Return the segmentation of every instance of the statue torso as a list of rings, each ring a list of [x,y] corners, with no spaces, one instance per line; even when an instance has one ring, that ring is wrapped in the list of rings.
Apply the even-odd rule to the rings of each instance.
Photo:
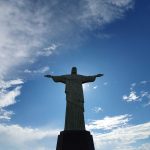
[[[66,75],[66,88],[65,90],[67,98],[71,100],[72,101],[77,101],[75,102],[79,101],[83,102],[84,101],[83,92],[82,83],[82,79],[81,75]]]

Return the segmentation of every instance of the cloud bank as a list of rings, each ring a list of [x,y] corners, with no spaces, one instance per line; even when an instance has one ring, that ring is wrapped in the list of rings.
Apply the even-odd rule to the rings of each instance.
[[[59,129],[49,129],[47,130],[43,129],[39,129],[27,127],[22,127],[19,125],[4,125],[0,124],[0,141],[1,149],[6,150],[11,150],[9,149],[16,150],[54,150],[56,138],[58,134]]]
[[[0,65],[1,63],[0,72],[0,78],[5,78],[7,74],[16,69],[16,67],[20,66],[24,64],[34,62],[37,57],[44,56],[48,56],[54,53],[57,49],[57,42],[63,45],[69,44],[72,40],[76,42],[76,38],[80,37],[81,38],[80,34],[87,30],[93,30],[101,27],[116,20],[124,17],[126,11],[134,7],[134,0],[109,0],[105,1],[101,0],[81,0],[70,2],[65,0],[47,1],[36,0],[38,1],[26,0],[0,0],[0,34],[1,32],[0,39],[1,43],[0,44]]]
[[[124,115],[115,116],[111,117],[105,117],[105,118],[101,120],[97,120],[91,121],[86,125],[87,129],[91,130],[92,133],[94,138],[95,146],[97,150],[106,150],[110,149],[115,150],[128,150],[126,149],[133,150],[148,150],[150,146],[150,144],[148,143],[146,143],[142,144],[142,140],[149,140],[150,138],[150,122],[142,123],[144,124],[133,125],[129,124],[129,122],[131,119],[131,115],[126,114]],[[137,144],[140,143],[141,141],[141,144]]]
[[[110,149],[115,150],[149,150],[150,146],[150,144],[146,143],[142,144],[142,141],[143,140],[149,140],[150,138],[150,122],[142,123],[144,124],[133,125],[129,124],[130,117],[131,116],[126,114],[124,115],[116,116],[105,118],[98,122],[101,127],[97,128],[102,130],[95,130],[95,126],[91,127],[90,129],[94,138],[95,148],[98,150],[106,150]],[[61,129],[51,128],[39,128],[23,127],[19,125],[6,125],[0,124],[0,144],[2,149],[9,150],[11,149],[20,150],[53,150],[56,148],[56,139],[58,134]],[[89,122],[89,124],[93,124],[93,122]],[[109,125],[107,126],[104,124],[108,124],[109,121]],[[103,122],[103,126],[100,124]],[[137,144],[137,143],[141,143],[141,144]]]
[[[103,150],[108,150],[106,149],[111,148],[113,150],[125,150],[129,148],[131,149],[129,150],[141,149],[142,145],[142,144],[140,146],[134,146],[131,144],[135,144],[135,145],[139,142],[145,139],[149,139],[150,137],[150,122],[146,123],[137,125],[133,125],[128,127],[119,128],[111,131],[112,132],[102,134],[100,133],[94,133],[94,137],[96,146],[98,150],[102,149]],[[150,146],[147,147],[146,146],[144,143],[145,147],[141,150],[148,150],[146,149]],[[150,145],[147,143],[146,143],[146,144]]]

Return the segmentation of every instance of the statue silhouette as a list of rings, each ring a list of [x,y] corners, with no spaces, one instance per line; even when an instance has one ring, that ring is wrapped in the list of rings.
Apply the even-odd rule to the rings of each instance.
[[[94,82],[96,78],[96,77],[100,77],[104,75],[103,74],[99,74],[91,76],[89,76],[81,75],[77,74],[77,69],[76,67],[72,67],[72,69],[71,74],[67,75],[56,76],[50,75],[45,75],[45,77],[52,78],[54,82],[60,82],[65,84],[66,85],[65,89],[66,97],[66,108],[65,125],[65,130],[85,130],[84,113],[84,97],[82,84],[90,82]]]

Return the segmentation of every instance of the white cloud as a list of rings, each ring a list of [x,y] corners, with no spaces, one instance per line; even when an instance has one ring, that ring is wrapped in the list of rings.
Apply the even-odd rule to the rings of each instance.
[[[136,83],[132,83],[130,89],[132,91],[136,85]]]
[[[97,150],[107,150],[108,148],[114,150],[128,150],[126,149],[133,150],[147,150],[147,145],[149,148],[149,144],[144,143],[143,145],[142,140],[149,139],[150,137],[150,122],[146,122],[148,123],[145,123],[137,125],[133,125],[125,127],[115,129],[107,133],[101,133],[95,132],[94,135],[94,139],[96,147]],[[140,143],[141,142],[140,146],[136,146],[136,143]],[[131,144],[135,144],[135,146],[133,145]]]
[[[107,149],[116,150],[128,150],[126,149],[133,150],[148,150],[148,149],[150,146],[150,144],[146,142],[148,141],[146,140],[150,140],[150,122],[148,122],[141,124],[134,125],[130,125],[129,122],[131,119],[131,115],[125,114],[126,115],[122,115],[111,117],[105,117],[105,118],[101,120],[97,120],[91,121],[86,126],[88,130],[91,130],[92,136],[93,134],[95,146],[97,150],[109,150]]]
[[[21,91],[21,85],[24,83],[22,79],[15,79],[17,80],[12,80],[8,81],[0,80],[1,85],[0,86],[0,91],[1,89],[0,94],[0,119],[5,120],[3,119],[10,120],[11,117],[14,113],[11,111],[5,110],[5,108],[16,103],[16,97],[20,95],[21,94],[20,89]]]
[[[130,91],[128,95],[123,95],[122,99],[123,97],[123,101],[124,100],[128,102],[140,102],[144,103],[143,105],[144,107],[149,106],[150,102],[150,84],[149,84],[150,82],[145,80],[142,80],[144,81],[140,81],[139,83],[132,83],[130,89]]]
[[[132,7],[133,3],[133,1],[129,0],[110,0],[107,2],[109,2],[119,7],[125,7],[129,8]]]
[[[45,48],[42,50],[37,52],[37,55],[40,56],[49,56],[53,54],[60,45],[53,44],[52,43],[49,47]]]
[[[49,71],[49,67],[47,66],[44,67],[37,70],[32,71],[35,73],[44,73],[48,71]]]
[[[39,74],[37,73],[41,74],[45,73],[51,70],[50,69],[48,66],[47,66],[40,68],[41,69],[33,70],[26,69],[25,68],[24,73],[30,73]]]
[[[0,120],[10,120],[12,115],[14,114],[13,111],[7,111],[1,108],[0,109]]]
[[[90,27],[92,29],[98,26],[104,25],[113,21],[119,18],[122,18],[125,13],[128,9],[133,7],[134,0],[120,0],[122,1],[114,0],[105,1],[101,0],[81,0],[73,2],[63,1],[63,3],[56,0],[55,2],[51,1],[47,1],[43,3],[40,1],[32,2],[34,1],[16,0],[1,0],[0,3],[0,41],[0,65],[1,63],[0,72],[0,78],[6,78],[9,73],[14,70],[19,66],[26,63],[30,63],[36,59],[37,55],[48,56],[52,54],[56,50],[58,45],[54,43],[59,43],[66,42],[62,45],[69,45],[70,41],[75,41],[76,37],[82,38],[79,34]],[[42,48],[47,47],[48,48]]]
[[[94,138],[94,140],[95,146],[97,150],[109,150],[107,149],[116,150],[128,150],[126,149],[133,150],[148,150],[148,149],[150,146],[150,144],[145,142],[148,140],[150,140],[150,122],[148,122],[141,124],[133,125],[129,124],[129,122],[131,119],[131,115],[125,114],[126,115],[122,115],[110,117],[105,117],[105,118],[101,120],[97,120],[91,121],[87,124],[88,130],[90,130]]]
[[[52,128],[39,128],[23,127],[19,125],[8,125],[0,124],[0,144],[2,149],[8,150],[12,149],[19,150],[50,150],[48,149],[53,150],[56,148],[57,136],[59,133],[60,129]],[[128,150],[126,149],[133,150],[149,150],[150,144],[148,143],[142,143],[142,139],[143,140],[149,139],[150,135],[150,122],[145,123],[136,125],[118,126],[118,128],[114,128],[108,132],[102,133],[103,132],[97,130],[93,132],[94,131],[91,132],[94,138],[95,148],[98,150],[108,150],[108,148],[112,150]],[[138,146],[135,144],[138,143]]]
[[[143,105],[145,107],[150,106],[150,100],[149,102]]]
[[[149,96],[149,92],[145,91],[141,91],[141,97],[146,97],[144,96],[148,97]]]
[[[6,89],[16,85],[20,85],[24,83],[22,79],[14,79],[16,80],[3,81],[5,80],[0,80],[0,89],[3,90],[1,89]]]
[[[7,1],[3,0],[1,1],[0,2],[0,27],[1,25],[0,31],[1,35],[0,36],[0,54],[1,52],[0,59],[1,66],[0,69],[0,78],[5,78],[8,73],[15,69],[16,69],[16,67],[21,65],[25,63],[29,63],[31,59],[31,58],[35,59],[35,53],[41,49],[45,43],[46,39],[45,36],[51,30],[48,30],[48,25],[47,27],[48,21],[49,13],[46,14],[46,9],[45,7],[41,8],[38,6],[36,11],[33,11],[33,8],[30,9],[31,5],[32,2],[22,0],[22,1],[15,0],[13,1]]]
[[[109,116],[104,118],[103,120],[94,120],[89,122],[86,126],[87,129],[90,130],[96,130],[100,129],[105,130],[111,130],[119,127],[123,127],[123,126],[127,125],[127,124],[131,118],[131,115],[126,114],[124,115],[117,116],[113,117],[109,117]]]
[[[84,24],[85,25],[91,28],[91,25],[95,26],[97,25],[99,26],[104,25],[113,21],[117,19],[118,19],[122,18],[125,12],[126,11],[131,8],[133,8],[133,5],[134,1],[132,0],[120,0],[122,1],[117,0],[113,1],[115,0],[102,1],[104,0],[85,0],[86,4],[85,2],[84,10],[85,9],[81,16],[79,16],[79,17]],[[97,24],[94,24],[95,23]]]
[[[26,127],[23,127],[19,125],[4,125],[0,124],[0,143],[1,147],[0,148],[4,150],[11,150],[9,149],[16,150],[54,150],[55,148],[57,135],[59,134],[59,130],[57,129],[42,129]]]
[[[28,69],[26,69],[25,68],[24,73],[32,73],[32,71]]]
[[[92,110],[96,113],[102,112],[104,110],[100,107],[94,107]]]
[[[6,91],[2,93],[0,93],[0,108],[3,108],[11,105],[16,103],[16,97],[20,95],[20,92],[21,86],[17,86],[16,88],[10,91],[7,91],[6,93]]]
[[[136,95],[136,92],[135,91],[131,91],[129,95],[130,96],[125,95],[123,96],[123,100],[126,100],[128,102],[135,101],[139,101],[139,99],[140,97]]]

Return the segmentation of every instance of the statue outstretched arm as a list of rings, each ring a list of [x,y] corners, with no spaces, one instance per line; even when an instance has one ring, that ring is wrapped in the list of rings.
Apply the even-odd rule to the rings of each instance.
[[[102,74],[96,74],[98,75],[88,76],[82,76],[82,83],[94,82],[96,78],[96,77],[100,77],[104,75]]]
[[[44,77],[51,78],[52,78],[54,82],[58,82],[65,83],[66,81],[66,79],[64,75],[60,76],[56,76],[48,75],[44,75]]]
[[[52,75],[44,75],[44,77],[51,78],[52,78]]]
[[[99,74],[95,75],[95,77],[100,77],[104,75],[105,74]]]

